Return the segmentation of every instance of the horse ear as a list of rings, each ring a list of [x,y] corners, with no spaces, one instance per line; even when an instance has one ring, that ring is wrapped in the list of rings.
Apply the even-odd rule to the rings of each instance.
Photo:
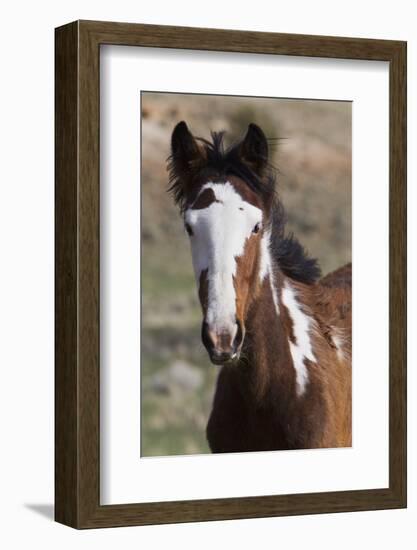
[[[262,176],[268,163],[268,144],[265,135],[259,126],[253,123],[250,123],[246,134],[238,149],[238,151],[242,161],[246,163],[254,172],[260,176]]]
[[[187,176],[200,165],[204,158],[204,152],[195,139],[189,130],[185,122],[181,121],[174,128],[171,139],[171,159],[176,173],[182,177]]]

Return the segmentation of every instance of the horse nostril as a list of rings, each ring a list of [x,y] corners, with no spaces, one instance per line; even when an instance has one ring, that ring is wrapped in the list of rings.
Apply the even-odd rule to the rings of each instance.
[[[204,321],[202,325],[202,332],[201,330],[202,341],[207,350],[209,351],[215,347],[215,344],[211,337],[210,331],[209,328],[208,323]]]

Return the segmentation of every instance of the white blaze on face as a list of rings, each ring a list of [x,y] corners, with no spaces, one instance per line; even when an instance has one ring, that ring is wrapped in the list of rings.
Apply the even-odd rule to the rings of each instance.
[[[207,183],[201,189],[200,194],[207,189],[212,189],[216,198],[216,202],[212,202],[208,207],[200,209],[189,208],[185,213],[185,221],[190,227],[192,231],[190,238],[192,257],[196,280],[199,286],[201,272],[207,269],[208,289],[208,305],[205,319],[212,329],[220,332],[224,330],[235,330],[236,324],[236,296],[233,278],[236,273],[236,259],[243,254],[246,240],[250,237],[255,226],[262,221],[262,210],[243,200],[230,183]]]

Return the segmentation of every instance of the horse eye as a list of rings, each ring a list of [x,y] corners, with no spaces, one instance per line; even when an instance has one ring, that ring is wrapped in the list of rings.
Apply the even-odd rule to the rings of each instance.
[[[259,232],[260,228],[260,223],[257,223],[254,227],[252,231],[252,233],[257,234]]]
[[[188,235],[190,236],[194,235],[193,234],[192,230],[189,224],[187,223],[185,223],[185,229]]]

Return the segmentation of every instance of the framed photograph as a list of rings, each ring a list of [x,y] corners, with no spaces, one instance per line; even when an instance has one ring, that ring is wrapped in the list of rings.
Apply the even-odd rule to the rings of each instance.
[[[398,508],[406,507],[406,42],[84,21],[77,21],[56,29],[56,489],[55,520],[76,528],[90,528]]]

